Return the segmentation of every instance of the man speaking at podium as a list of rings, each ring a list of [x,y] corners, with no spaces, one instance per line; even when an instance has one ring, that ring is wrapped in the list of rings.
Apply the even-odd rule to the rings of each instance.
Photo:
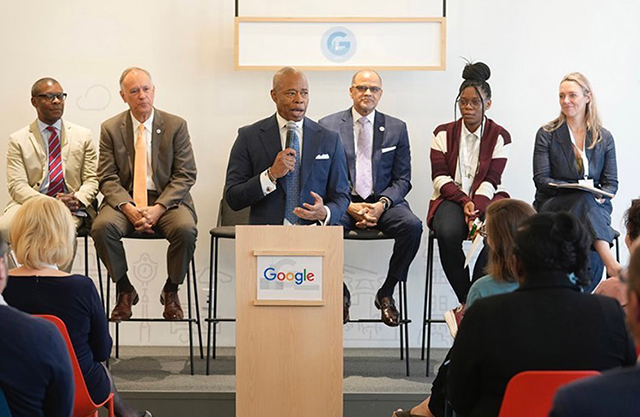
[[[225,189],[226,199],[230,207],[236,211],[251,206],[249,222],[254,225],[305,225],[312,224],[331,225],[338,224],[350,203],[346,157],[338,134],[319,125],[305,116],[309,100],[308,82],[303,72],[291,67],[286,67],[279,70],[273,77],[271,96],[277,107],[276,114],[240,129],[230,154],[227,170]]]

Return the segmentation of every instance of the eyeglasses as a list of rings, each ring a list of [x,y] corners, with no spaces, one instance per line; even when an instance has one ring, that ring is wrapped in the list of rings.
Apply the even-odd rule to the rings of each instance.
[[[56,98],[60,101],[65,101],[66,97],[67,97],[67,93],[41,93],[43,94],[38,94],[37,97],[42,98],[51,102],[53,102]]]
[[[357,85],[352,86],[359,92],[364,93],[368,90],[375,94],[381,91],[382,89],[381,87],[375,86]]]
[[[459,98],[458,103],[461,108],[464,108],[470,105],[473,109],[477,109],[478,108],[483,104],[482,100],[478,98],[475,98],[471,100],[464,99],[460,99]]]

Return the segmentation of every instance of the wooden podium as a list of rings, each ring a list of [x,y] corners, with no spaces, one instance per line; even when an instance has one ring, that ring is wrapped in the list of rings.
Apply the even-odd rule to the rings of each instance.
[[[342,313],[343,227],[283,226],[236,226],[236,416],[293,417],[343,417],[343,336]],[[316,299],[278,299],[280,290],[290,292],[284,297],[307,297],[315,291]],[[258,268],[258,264],[264,265],[274,259],[274,267]],[[274,299],[264,299],[266,291],[276,295]]]

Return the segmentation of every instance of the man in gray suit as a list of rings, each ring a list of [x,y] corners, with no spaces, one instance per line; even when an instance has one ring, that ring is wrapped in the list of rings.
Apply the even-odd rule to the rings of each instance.
[[[100,190],[105,197],[91,232],[98,254],[106,266],[117,287],[117,303],[110,318],[117,321],[129,319],[132,314],[131,307],[137,303],[139,298],[127,274],[127,264],[121,238],[135,233],[162,233],[170,243],[167,255],[168,276],[159,301],[164,305],[164,319],[177,320],[184,318],[178,295],[178,286],[183,282],[194,251],[197,234],[195,210],[190,191],[196,179],[196,167],[186,121],[179,117],[153,108],[155,87],[148,71],[135,67],[125,69],[120,78],[120,94],[129,109],[104,122],[101,127],[100,150],[98,173]]]
[[[408,270],[420,246],[422,230],[422,223],[412,212],[405,198],[411,187],[411,168],[410,147],[406,125],[403,121],[377,111],[376,107],[383,93],[381,77],[375,70],[365,69],[354,74],[349,92],[353,102],[353,107],[320,119],[319,124],[339,133],[344,146],[348,166],[352,201],[339,222],[347,229],[358,229],[372,228],[377,229],[394,238],[395,242],[386,278],[376,295],[374,305],[381,310],[381,319],[388,326],[399,326],[399,317],[393,294],[396,284],[407,279]],[[350,294],[345,284],[344,289],[343,317],[346,323],[349,316]]]

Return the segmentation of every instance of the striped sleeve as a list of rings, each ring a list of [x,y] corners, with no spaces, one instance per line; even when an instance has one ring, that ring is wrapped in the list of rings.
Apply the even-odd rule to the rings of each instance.
[[[445,199],[463,204],[471,200],[455,183],[448,169],[445,156],[447,148],[447,133],[445,129],[433,134],[430,154],[432,173],[432,178],[434,191],[433,200],[441,196]]]

